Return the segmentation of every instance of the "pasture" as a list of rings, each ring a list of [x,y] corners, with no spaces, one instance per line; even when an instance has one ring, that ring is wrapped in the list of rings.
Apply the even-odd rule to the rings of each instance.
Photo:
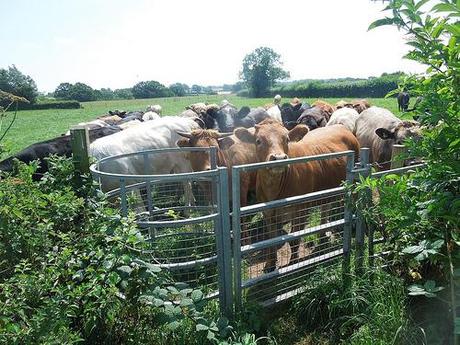
[[[3,143],[10,154],[17,152],[31,144],[58,136],[66,132],[71,126],[81,122],[92,120],[101,115],[105,114],[110,110],[145,110],[146,106],[153,104],[159,104],[163,107],[162,115],[176,115],[183,111],[187,105],[198,102],[218,103],[226,99],[238,107],[244,106],[257,107],[272,102],[272,98],[245,98],[232,95],[200,95],[194,96],[162,98],[84,102],[81,109],[24,110],[18,112],[16,121],[6,136]],[[389,109],[398,117],[403,116],[398,111],[396,99],[392,98],[387,99],[377,98],[369,100],[371,104]],[[8,112],[3,128],[7,127],[13,117],[13,112]],[[329,98],[325,101],[334,104],[341,99]],[[304,99],[311,103],[317,99]],[[283,98],[282,103],[289,99]]]

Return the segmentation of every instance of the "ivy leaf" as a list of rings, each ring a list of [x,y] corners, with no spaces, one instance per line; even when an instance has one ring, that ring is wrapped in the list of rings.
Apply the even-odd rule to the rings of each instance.
[[[203,292],[199,290],[194,290],[191,295],[192,300],[195,302],[201,301],[203,298]]]
[[[196,331],[208,331],[209,329],[210,328],[206,325],[202,324],[197,324],[196,327]]]
[[[415,254],[420,252],[424,250],[424,248],[416,245],[417,246],[412,246],[404,248],[402,251],[403,253],[408,254]]]
[[[379,19],[375,21],[369,25],[368,30],[369,31],[378,27],[387,25],[391,25],[395,23],[395,19],[393,18],[386,17],[386,18]]]

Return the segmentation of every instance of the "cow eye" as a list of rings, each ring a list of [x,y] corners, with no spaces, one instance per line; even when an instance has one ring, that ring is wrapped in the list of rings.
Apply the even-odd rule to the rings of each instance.
[[[261,140],[260,139],[256,139],[256,144],[259,145],[261,144]]]

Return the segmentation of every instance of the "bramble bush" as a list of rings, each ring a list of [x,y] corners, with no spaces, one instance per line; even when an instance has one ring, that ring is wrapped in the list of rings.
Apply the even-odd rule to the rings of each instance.
[[[87,176],[82,187],[77,189],[73,184],[73,166],[69,159],[51,157],[50,170],[40,182],[33,182],[32,176],[37,164],[25,165],[20,162],[17,176],[4,176],[0,184],[0,343],[16,344],[69,343],[79,342],[97,344],[145,343],[150,344],[200,344],[224,342],[231,344],[245,334],[231,333],[232,328],[226,319],[219,316],[214,302],[205,301],[202,290],[189,288],[186,284],[174,282],[166,272],[151,264],[140,259],[140,252],[146,244],[132,217],[124,218],[105,200],[103,195],[96,195],[91,178]]]
[[[383,232],[387,238],[387,246],[392,252],[390,259],[395,267],[413,284],[407,289],[410,295],[430,297],[436,297],[440,291],[448,290],[451,328],[456,324],[455,333],[460,336],[460,319],[455,314],[457,296],[455,290],[459,283],[460,245],[460,162],[458,153],[460,149],[460,120],[459,116],[460,94],[460,72],[458,63],[460,55],[460,2],[444,0],[433,6],[430,0],[391,0],[386,8],[390,15],[371,24],[370,29],[385,25],[395,25],[406,34],[408,44],[411,49],[405,57],[428,66],[425,73],[408,77],[405,83],[409,88],[411,94],[424,97],[415,111],[422,124],[428,127],[421,142],[408,144],[415,155],[424,158],[427,167],[408,176],[400,176],[390,175],[380,180],[370,179],[362,180],[356,188],[361,197],[357,206],[365,215],[369,224]],[[379,189],[379,200],[370,209],[366,209],[366,191],[370,189]]]

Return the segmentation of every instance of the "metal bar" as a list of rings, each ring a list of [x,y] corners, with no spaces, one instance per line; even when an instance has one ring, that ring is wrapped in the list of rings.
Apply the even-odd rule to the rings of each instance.
[[[350,206],[351,200],[345,200],[344,211],[344,218],[345,222],[343,234],[343,266],[342,270],[344,287],[346,290],[350,285],[350,263],[351,235],[353,214]],[[354,153],[353,151],[349,154],[347,154],[346,179],[347,183],[351,184],[354,180],[353,167],[354,169]]]
[[[326,262],[343,255],[343,249],[339,249],[334,251],[293,264],[276,270],[262,275],[257,277],[246,280],[242,284],[242,288],[247,288],[255,285],[259,283],[264,281],[273,279],[280,276],[288,274],[305,267],[312,266]]]
[[[361,276],[363,271],[364,251],[364,237],[366,224],[362,212],[359,210],[357,210],[356,227],[356,272],[357,276]],[[361,148],[360,153],[360,162],[363,172],[358,174],[361,176],[366,177],[370,174],[369,157],[370,152],[369,148]],[[366,192],[365,198],[368,199],[368,193]],[[353,172],[356,173],[356,170]]]
[[[174,263],[164,264],[155,264],[153,265],[161,268],[170,269],[172,270],[188,268],[193,267],[199,265],[207,265],[215,262],[218,261],[218,255],[214,255],[214,256],[207,257],[202,259],[193,260],[191,261]]]
[[[219,275],[223,277],[223,284],[220,289],[220,295],[222,295],[223,304],[221,306],[221,312],[229,318],[233,318],[233,294],[231,248],[230,214],[229,207],[229,202],[228,173],[227,168],[218,168],[219,172],[219,193],[220,215],[219,219],[221,223],[220,227],[221,251],[219,254],[222,258],[222,269]]]
[[[266,162],[254,163],[242,165],[234,166],[239,170],[246,171],[250,171],[257,170],[261,168],[272,168],[282,166],[289,164],[304,163],[311,161],[315,161],[324,160],[346,156],[347,156],[355,151],[347,150],[349,151],[345,151],[336,153],[330,153],[321,155],[311,156],[307,156],[282,160]]]
[[[233,257],[234,277],[235,311],[237,313],[241,310],[242,304],[242,288],[241,283],[242,279],[241,264],[241,226],[240,193],[240,172],[238,168],[234,167],[232,169],[232,219],[233,241]]]
[[[339,220],[330,222],[328,224],[324,224],[315,226],[296,232],[283,235],[265,240],[252,244],[241,247],[241,253],[246,254],[269,247],[280,245],[293,240],[309,235],[311,235],[331,229],[346,224],[344,219]]]
[[[344,187],[338,187],[334,188],[310,193],[271,201],[256,204],[247,206],[241,208],[241,216],[246,215],[267,210],[268,209],[277,208],[294,204],[305,202],[313,201],[342,194],[345,190]]]
[[[89,139],[88,128],[85,126],[79,125],[71,128],[70,131],[70,135],[72,154],[72,159],[75,171],[75,176],[74,178],[77,185],[81,186],[83,182],[81,178],[81,175],[90,173],[89,150]]]
[[[181,227],[187,225],[201,223],[207,221],[211,221],[219,217],[217,213],[213,213],[213,214],[201,216],[194,218],[166,221],[138,221],[137,224],[141,226],[145,226],[166,227]]]
[[[120,188],[121,206],[121,210],[122,216],[126,217],[128,213],[127,210],[127,205],[126,188],[126,184],[124,179],[122,177],[120,180]]]
[[[418,164],[410,166],[404,167],[388,170],[372,173],[371,175],[373,178],[377,178],[390,174],[402,174],[407,172],[411,170],[414,170],[419,168],[423,168],[427,165],[424,163],[420,163],[422,164]]]

